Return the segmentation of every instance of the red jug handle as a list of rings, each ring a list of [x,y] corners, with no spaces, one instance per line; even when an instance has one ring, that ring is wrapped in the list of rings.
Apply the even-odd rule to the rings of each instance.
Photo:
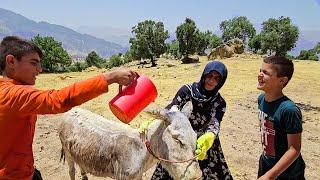
[[[138,81],[137,80],[140,76],[137,72],[136,74],[136,79],[135,77],[134,81]],[[123,92],[122,91],[122,85],[119,84],[119,93]]]
[[[122,85],[119,84],[119,92],[117,93],[121,93],[122,91]]]

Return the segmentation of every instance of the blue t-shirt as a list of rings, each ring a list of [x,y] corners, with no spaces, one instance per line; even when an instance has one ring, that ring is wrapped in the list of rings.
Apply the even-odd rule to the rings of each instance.
[[[261,136],[261,140],[263,148],[263,152],[262,157],[263,165],[270,167],[270,169],[276,164],[288,149],[287,134],[296,134],[302,132],[302,117],[300,109],[288,97],[284,96],[272,102],[265,102],[265,94],[261,94],[258,99],[259,111],[259,115]],[[298,175],[304,172],[305,164],[300,153],[298,158],[279,176],[282,177],[288,177]]]

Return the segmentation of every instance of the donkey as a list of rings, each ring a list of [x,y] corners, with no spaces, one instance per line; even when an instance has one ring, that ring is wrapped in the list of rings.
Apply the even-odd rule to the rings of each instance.
[[[143,173],[153,166],[160,160],[161,165],[165,168],[174,179],[184,179],[188,180],[200,178],[202,174],[198,163],[195,157],[196,143],[196,134],[192,128],[188,118],[192,110],[191,102],[185,105],[180,112],[177,107],[173,106],[170,110],[162,110],[162,119],[157,119],[152,122],[145,133],[140,133],[138,129],[135,129],[126,124],[108,120],[87,110],[75,108],[66,113],[59,128],[59,135],[62,145],[62,157],[65,157],[69,166],[69,173],[71,180],[75,180],[75,163],[79,165],[81,173],[82,179],[87,179],[86,172],[96,176],[105,177],[109,177],[121,180],[134,179],[142,179]]]

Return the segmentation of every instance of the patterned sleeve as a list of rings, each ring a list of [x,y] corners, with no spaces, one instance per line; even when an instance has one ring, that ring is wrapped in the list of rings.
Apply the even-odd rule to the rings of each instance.
[[[185,85],[181,87],[176,94],[171,103],[166,106],[166,109],[170,109],[172,106],[177,105],[178,109],[181,110],[186,103],[191,100],[191,96],[190,93],[191,93],[187,86]]]
[[[219,134],[220,128],[220,122],[221,122],[224,115],[226,109],[226,105],[225,101],[221,98],[220,97],[220,101],[214,102],[213,106],[211,110],[211,118],[207,128],[206,132],[212,132],[217,136]]]

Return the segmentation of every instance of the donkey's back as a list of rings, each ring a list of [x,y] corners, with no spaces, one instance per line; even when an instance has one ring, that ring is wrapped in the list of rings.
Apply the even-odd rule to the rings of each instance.
[[[65,114],[59,129],[59,135],[62,145],[62,150],[64,153],[68,163],[70,176],[72,180],[75,174],[74,163],[78,164],[83,175],[86,173],[90,173],[96,176],[109,177],[120,176],[123,174],[127,174],[129,179],[139,173],[142,158],[140,156],[146,153],[145,147],[141,139],[138,131],[125,124],[108,120],[87,110],[75,108]]]

